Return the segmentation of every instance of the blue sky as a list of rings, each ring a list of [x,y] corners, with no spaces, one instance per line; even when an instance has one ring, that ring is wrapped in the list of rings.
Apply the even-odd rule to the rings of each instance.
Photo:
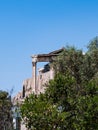
[[[86,51],[86,47],[89,41],[96,36],[98,36],[98,0],[0,0],[0,89],[10,91],[14,86],[14,90],[13,94],[15,94],[22,89],[22,84],[23,80],[32,76],[32,69],[31,60],[30,56],[33,54],[43,53],[47,53],[54,50],[64,47],[67,45],[72,46],[76,46],[74,47],[84,50],[82,51]]]

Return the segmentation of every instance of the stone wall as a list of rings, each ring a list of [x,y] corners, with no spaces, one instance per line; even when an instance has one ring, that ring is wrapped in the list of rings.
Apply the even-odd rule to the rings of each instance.
[[[44,68],[40,68],[38,71],[38,74],[36,79],[37,81],[36,80],[37,85],[36,83],[37,89],[37,94],[43,93],[45,89],[45,84],[48,83],[48,82],[51,78],[52,80],[54,76],[54,72],[52,68],[49,68],[47,71],[45,67],[42,67]],[[21,86],[23,86],[21,91],[16,95],[15,96],[13,99],[13,104],[16,104],[17,102],[21,104],[24,100],[24,99],[30,95],[31,93],[35,93],[35,88],[31,85],[33,85],[33,78],[29,78],[23,81],[23,85]]]

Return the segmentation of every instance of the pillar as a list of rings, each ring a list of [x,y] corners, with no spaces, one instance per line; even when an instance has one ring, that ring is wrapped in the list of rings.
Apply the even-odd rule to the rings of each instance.
[[[33,81],[32,85],[34,92],[34,93],[38,93],[37,92],[36,79],[37,76],[36,75],[36,70],[37,62],[37,58],[38,57],[34,56],[32,62],[32,68],[33,70],[32,75]]]

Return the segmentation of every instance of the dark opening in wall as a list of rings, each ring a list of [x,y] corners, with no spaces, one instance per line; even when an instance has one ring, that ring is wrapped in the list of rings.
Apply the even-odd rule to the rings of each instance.
[[[43,66],[45,67],[44,68],[43,73],[48,72],[46,71],[50,71],[50,66],[51,65],[47,64]]]
[[[25,96],[25,86],[23,86],[23,99]]]

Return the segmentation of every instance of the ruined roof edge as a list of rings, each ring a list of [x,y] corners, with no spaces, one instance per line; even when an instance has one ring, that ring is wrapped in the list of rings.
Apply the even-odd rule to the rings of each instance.
[[[59,55],[58,54],[65,50],[64,46],[63,48],[62,48],[58,50],[53,51],[47,54],[38,54],[30,56],[32,57],[32,58],[36,56],[37,57],[41,57],[45,56],[46,57]]]

